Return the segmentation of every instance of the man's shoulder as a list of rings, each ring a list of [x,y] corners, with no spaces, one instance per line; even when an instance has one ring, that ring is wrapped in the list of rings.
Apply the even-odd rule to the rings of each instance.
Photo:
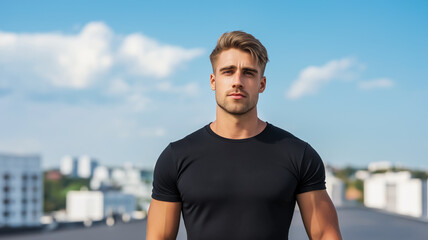
[[[201,128],[195,131],[180,139],[170,143],[170,145],[174,148],[185,148],[193,146],[196,144],[203,142],[203,138],[204,140],[208,135],[208,133],[206,129],[208,125],[206,125]]]
[[[268,129],[267,134],[264,136],[270,141],[279,142],[290,143],[288,144],[306,145],[307,143],[301,139],[297,137],[288,131],[269,123],[268,123],[267,127]]]

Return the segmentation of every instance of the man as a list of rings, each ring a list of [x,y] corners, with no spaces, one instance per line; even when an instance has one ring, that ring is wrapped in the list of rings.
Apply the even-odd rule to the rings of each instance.
[[[180,140],[169,144],[160,156],[155,167],[152,200],[148,214],[147,233],[147,240],[175,239],[178,229],[181,211],[185,223],[188,239],[196,240],[213,239],[219,240],[230,239],[236,240],[243,239],[288,239],[288,231],[297,200],[308,236],[312,239],[341,239],[336,212],[332,203],[325,190],[325,175],[323,163],[311,146],[287,132],[259,119],[257,113],[258,95],[265,90],[266,82],[264,72],[268,57],[265,47],[251,35],[240,31],[235,31],[221,35],[210,57],[213,69],[210,79],[210,84],[215,93],[217,105],[215,121]]]

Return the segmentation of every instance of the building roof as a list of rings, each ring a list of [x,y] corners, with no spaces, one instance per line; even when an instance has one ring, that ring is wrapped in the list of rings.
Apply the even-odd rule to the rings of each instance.
[[[428,235],[428,222],[407,217],[404,217],[366,208],[354,207],[338,208],[338,213],[342,235],[344,239],[350,240],[371,239],[386,239],[391,240],[400,239],[425,240]],[[97,225],[90,228],[76,228],[59,230],[50,232],[16,235],[6,236],[11,240],[55,240],[59,239],[64,240],[87,239],[95,240],[138,239],[145,239],[146,231],[146,220],[141,221],[135,221],[127,224],[119,223],[111,227],[104,225]],[[298,211],[296,210],[290,230],[289,239],[307,239],[303,224]],[[183,223],[181,221],[181,225],[177,240],[185,240],[186,236]]]

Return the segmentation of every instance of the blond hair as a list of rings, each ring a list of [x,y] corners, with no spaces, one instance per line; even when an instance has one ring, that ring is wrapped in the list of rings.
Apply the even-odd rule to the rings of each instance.
[[[231,32],[226,32],[221,35],[217,42],[216,46],[210,55],[210,60],[214,71],[215,71],[214,66],[218,56],[221,52],[229,49],[234,48],[244,51],[250,54],[253,58],[257,60],[257,62],[261,68],[262,77],[263,76],[266,64],[269,60],[266,48],[261,44],[261,42],[252,35],[241,31],[233,31]]]

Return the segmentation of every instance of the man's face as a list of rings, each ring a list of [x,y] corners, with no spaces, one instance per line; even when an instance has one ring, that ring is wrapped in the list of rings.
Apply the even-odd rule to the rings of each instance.
[[[220,108],[228,113],[235,115],[242,115],[247,113],[256,108],[258,100],[258,95],[264,91],[266,84],[266,78],[262,76],[261,69],[256,60],[249,53],[233,48],[228,50],[221,52],[217,58],[214,66],[215,72],[210,77],[211,87],[215,92],[217,104]]]

